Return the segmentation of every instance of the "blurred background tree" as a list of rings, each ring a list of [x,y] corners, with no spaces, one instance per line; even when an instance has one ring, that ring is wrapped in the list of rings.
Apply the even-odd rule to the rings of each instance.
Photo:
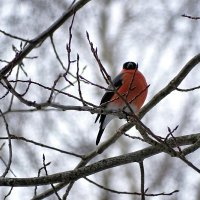
[[[142,71],[150,85],[147,102],[177,74],[185,63],[200,50],[199,40],[200,20],[193,20],[180,15],[185,14],[193,16],[199,16],[200,5],[197,0],[171,0],[167,1],[161,0],[149,1],[141,0],[135,1],[131,0],[107,0],[101,1],[93,0],[76,13],[72,30],[71,59],[76,60],[77,52],[80,57],[80,70],[83,76],[92,82],[103,86],[107,86],[92,55],[86,36],[88,30],[92,41],[98,49],[99,56],[104,66],[113,78],[119,72],[124,62],[129,61],[138,62],[140,71]],[[87,153],[95,148],[95,141],[99,125],[94,124],[95,116],[85,112],[70,111],[64,112],[56,110],[31,112],[29,107],[25,106],[10,94],[1,100],[1,109],[5,114],[11,133],[23,137],[78,154]],[[52,24],[73,2],[60,0],[55,1],[43,0],[32,1],[22,0],[1,0],[0,15],[0,29],[26,39],[32,39]],[[151,193],[168,192],[179,189],[179,193],[164,197],[153,197],[153,199],[191,199],[200,199],[199,178],[193,170],[177,159],[172,159],[168,154],[161,154],[145,160],[146,185]],[[167,127],[174,128],[179,125],[176,136],[199,132],[199,91],[186,93],[175,91],[144,116],[143,122],[153,131],[160,136],[164,137],[168,134]],[[48,174],[69,170],[76,166],[78,159],[71,156],[16,140],[13,142],[13,162],[11,168],[17,177],[26,177],[37,176],[38,169],[42,167],[42,155],[45,154],[46,162],[52,162],[48,167]],[[28,56],[38,58],[23,60],[23,69],[19,67],[13,70],[10,78],[14,80],[19,69],[18,79],[35,81],[47,86],[52,87],[56,78],[63,70],[54,53],[50,39],[47,39],[41,46],[33,50]],[[140,191],[139,168],[137,164],[131,164],[111,169],[91,176],[91,179],[106,187],[121,191]],[[124,195],[115,194],[98,188],[85,180],[80,179],[73,187],[69,195],[69,199],[76,199],[85,198],[93,200],[97,199],[101,200],[140,199],[139,196]],[[105,152],[98,156],[95,160],[122,154],[140,149],[148,145],[136,140],[132,140],[123,136]],[[53,38],[58,53],[63,63],[67,68],[68,62],[66,46],[69,40],[69,27],[72,20],[68,21],[54,33]],[[10,61],[15,55],[13,47],[20,49],[20,41],[0,34],[0,59]],[[98,105],[104,90],[87,84],[81,83],[84,99]],[[40,102],[48,98],[50,92],[32,84],[25,98]],[[33,195],[33,188],[14,188],[8,199],[30,199]],[[181,85],[181,88],[189,88],[199,85],[200,72],[196,67]],[[116,119],[108,127],[103,136],[102,141],[106,140],[125,121]],[[82,105],[77,100],[57,94],[56,101],[65,105]],[[196,166],[200,164],[198,150],[190,155],[190,159]],[[78,96],[77,82],[75,86],[67,87],[64,91]],[[23,93],[26,89],[27,84],[19,83],[16,86],[17,90]],[[59,89],[69,86],[68,82],[63,79],[58,82]],[[1,158],[5,160],[9,157],[5,146],[1,151]],[[1,188],[0,195],[2,199],[8,193],[9,188]],[[1,137],[6,136],[5,128],[1,119]],[[76,64],[71,63],[70,73],[76,74]],[[131,129],[128,133],[134,136],[138,136],[137,130]],[[1,172],[5,169],[4,162],[0,162]],[[43,192],[48,186],[38,188],[38,192]],[[5,94],[5,89],[1,86],[1,96]],[[73,77],[69,76],[70,81],[76,81]],[[56,199],[55,195],[47,199]],[[1,68],[6,64],[2,61]],[[62,195],[65,190],[58,192]],[[2,140],[0,145],[7,141]]]

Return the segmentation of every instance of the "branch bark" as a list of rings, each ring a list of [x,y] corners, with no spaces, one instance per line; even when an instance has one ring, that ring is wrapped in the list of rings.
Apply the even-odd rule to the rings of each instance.
[[[138,151],[119,156],[114,157],[102,160],[87,166],[83,167],[73,170],[55,174],[47,176],[28,178],[0,178],[0,186],[26,187],[28,186],[43,185],[54,183],[63,182],[66,184],[70,182],[70,181],[74,181],[79,179],[107,169],[119,166],[130,163],[143,161],[145,159],[162,152],[162,149],[156,148],[158,147],[153,147],[151,146]],[[200,133],[196,133],[198,134],[194,134],[178,137],[176,137],[176,142],[174,142],[174,138],[167,139],[167,142],[171,148],[176,147],[176,145],[180,145],[178,146],[193,144],[198,141],[200,137]]]

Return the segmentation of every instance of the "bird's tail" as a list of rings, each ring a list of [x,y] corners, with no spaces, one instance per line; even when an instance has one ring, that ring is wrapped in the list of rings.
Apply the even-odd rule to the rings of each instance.
[[[100,116],[100,114],[98,114],[95,120],[95,124],[96,123]]]
[[[100,144],[99,143],[105,128],[102,127],[102,124],[99,129],[99,130],[96,141],[96,145]]]

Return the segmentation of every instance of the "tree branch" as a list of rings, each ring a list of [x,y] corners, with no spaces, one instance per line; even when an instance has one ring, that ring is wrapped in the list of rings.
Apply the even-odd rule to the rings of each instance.
[[[138,195],[141,196],[142,194],[138,192],[132,192],[120,191],[108,188],[101,185],[95,182],[90,179],[85,177],[85,181],[86,180],[99,188],[113,193],[118,194],[134,195]],[[179,192],[178,190],[174,190],[174,191],[168,193],[164,192],[160,193],[153,193],[155,194],[146,193],[143,195],[148,196],[169,196],[174,194],[175,193]]]
[[[140,162],[147,158],[160,153],[162,152],[162,149],[156,148],[158,147],[153,147],[151,146],[135,152],[102,160],[90,165],[73,170],[55,174],[47,176],[28,178],[0,178],[0,186],[6,186],[23,187],[39,185],[44,185],[53,183],[64,182],[65,184],[71,182],[69,181],[74,181],[84,177],[107,169],[126,164],[136,162]],[[196,134],[194,134],[178,137],[176,137],[176,143],[174,142],[174,138],[171,138],[167,140],[167,142],[171,148],[176,147],[177,143],[179,146],[192,144],[199,140],[200,136],[200,133]]]
[[[12,155],[13,155],[12,151],[12,147],[11,136],[8,124],[6,119],[1,110],[0,108],[0,113],[3,118],[5,124],[8,137],[8,142],[9,152],[9,156],[8,163],[4,172],[1,177],[6,177],[6,176],[8,173],[10,169],[12,161]]]

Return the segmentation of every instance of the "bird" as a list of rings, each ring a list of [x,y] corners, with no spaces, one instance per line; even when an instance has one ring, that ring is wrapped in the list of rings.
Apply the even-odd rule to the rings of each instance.
[[[133,112],[137,114],[144,103],[145,100],[147,96],[148,90],[148,86],[146,80],[144,76],[138,69],[138,64],[134,62],[130,61],[129,62],[125,62],[123,65],[122,71],[112,80],[112,84],[109,84],[108,89],[101,99],[100,106],[105,109],[109,110],[118,111],[120,110],[126,112],[126,113]],[[96,118],[95,123],[99,120],[100,125],[98,135],[97,133],[96,145],[98,145],[105,129],[109,122],[117,116],[116,116],[109,114],[98,114]]]

